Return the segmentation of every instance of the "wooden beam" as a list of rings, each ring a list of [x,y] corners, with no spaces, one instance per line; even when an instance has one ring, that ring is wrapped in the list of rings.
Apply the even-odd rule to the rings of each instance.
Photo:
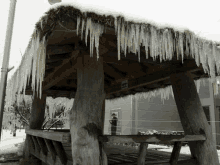
[[[116,72],[119,70],[114,69],[111,64],[106,63],[106,65],[104,65],[104,69],[105,73],[114,78],[115,79],[121,79],[119,78],[126,76],[124,75],[119,72]]]
[[[173,70],[171,69],[167,71],[163,70],[159,71],[161,72],[155,72],[154,74],[150,75],[148,75],[133,79],[129,79],[128,82],[128,88],[124,89],[121,89],[121,83],[117,83],[117,84],[112,86],[109,88],[105,88],[106,95],[111,95],[109,94],[117,93],[121,91],[126,91],[132,89],[136,89],[134,88],[141,87],[147,85],[152,84],[156,82],[165,80],[170,78],[171,73],[172,75]],[[190,71],[194,71],[201,70],[201,68],[196,66],[197,65],[191,65],[195,62],[190,61],[189,63],[185,63],[184,62],[183,67],[177,68],[176,72],[181,72],[189,70]]]
[[[200,135],[164,135],[128,135],[119,135],[115,136],[111,135],[104,135],[99,137],[99,140],[104,142],[119,143],[133,143],[131,142],[140,143],[158,142],[172,142],[189,141],[204,141],[206,140],[206,136],[202,134]]]
[[[38,130],[28,129],[30,130],[25,130],[25,133],[31,135],[39,137],[48,139],[62,142],[66,143],[70,143],[70,133],[66,132],[46,132],[42,130]]]
[[[174,145],[170,160],[170,164],[172,165],[176,165],[177,164],[180,153],[181,148],[182,144],[182,142],[175,142]]]
[[[119,74],[121,78],[122,77],[125,77],[127,74],[124,72],[123,72],[115,67],[113,64],[107,63],[105,64],[109,66],[115,71],[113,72],[115,72]]]
[[[62,61],[64,60],[59,60],[59,61],[48,63],[47,62],[46,66],[51,67],[57,67],[62,64]]]
[[[74,45],[48,45],[46,49],[47,50],[46,54],[50,56],[50,55],[53,56],[51,55],[63,54],[72,52],[74,49]]]
[[[80,51],[78,50],[74,50],[72,53],[72,55],[70,59],[67,59],[62,62],[62,65],[58,66],[51,74],[46,77],[46,78],[43,82],[43,91],[48,89],[53,86],[60,81],[65,77],[67,77],[75,71],[73,70],[77,68],[76,64],[76,60],[78,56]]]
[[[216,146],[215,147],[213,136],[211,128],[208,123],[200,100],[197,91],[194,81],[191,76],[190,72],[181,72],[183,73],[174,74],[170,76],[175,100],[182,125],[184,131],[186,135],[190,135],[205,134],[207,138],[204,142],[200,143],[201,142],[188,142],[192,154],[196,159],[199,165],[204,165],[208,164],[217,165],[219,164],[219,161],[217,153]]]

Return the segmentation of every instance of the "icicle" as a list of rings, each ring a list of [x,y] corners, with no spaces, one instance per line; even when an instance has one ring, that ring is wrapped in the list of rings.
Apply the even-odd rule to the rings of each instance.
[[[148,58],[148,48],[149,44],[148,44],[150,36],[149,31],[146,31],[145,34],[145,39],[144,37],[145,41],[144,40],[145,45],[143,46],[145,46],[146,58],[147,60]]]
[[[141,24],[140,38],[142,40],[140,41],[142,44],[143,47],[145,44],[145,42],[144,35],[145,37],[144,33],[145,25],[143,24]]]
[[[115,29],[115,33],[117,36],[117,27],[118,29],[117,23],[117,19],[116,16],[114,20]]]
[[[138,52],[138,57],[140,63],[140,36],[139,38],[140,34],[140,31],[139,33],[140,27],[139,23],[138,25],[137,23],[135,27],[136,33],[135,32],[136,36],[136,42],[135,40],[136,53]]]
[[[77,35],[78,37],[78,32],[80,23],[80,19],[81,20],[79,16],[77,18]]]
[[[83,36],[84,24],[85,23],[84,19],[82,19],[82,23],[81,32],[81,40],[83,40]]]
[[[130,53],[132,44],[132,32],[131,28],[132,30],[131,25],[129,25],[128,29],[129,27],[128,40],[128,53]]]
[[[166,29],[163,33],[163,60],[167,60],[169,57],[168,49],[167,46],[168,48],[167,38],[168,40],[167,33],[168,30]]]
[[[169,56],[170,58],[168,59],[172,60],[173,54],[173,44],[172,35],[170,30],[169,29],[167,33],[168,37],[168,44],[169,48],[168,53],[169,51]]]
[[[154,32],[154,27],[152,26],[150,27],[151,33],[151,37],[150,50],[150,56],[154,58],[152,59],[155,60],[154,57],[154,48],[153,48],[155,43],[154,42],[154,34],[153,30]]]
[[[96,32],[95,39],[95,43],[97,55],[97,61],[99,58],[99,38],[100,36],[103,32],[103,26],[98,24],[96,24],[97,28],[95,29],[98,29],[94,32]]]
[[[94,24],[91,20],[90,31],[90,57],[93,57],[93,49],[94,45],[93,47],[94,43]]]
[[[198,49],[199,45],[198,41],[199,43],[197,36],[195,39],[195,46],[194,44],[195,48],[194,46],[195,52],[195,60],[198,67],[200,64],[199,58],[199,54]]]
[[[159,37],[158,35],[159,39],[158,41],[159,43],[159,47],[158,45],[159,49],[160,60],[160,64],[163,60],[163,56],[164,56],[162,52],[162,47],[163,39],[163,35],[161,34],[161,30],[159,34],[158,33]]]
[[[121,22],[121,18],[119,18],[117,25],[117,33],[118,31],[117,39],[118,53],[118,60],[120,60],[120,44],[121,38],[120,40],[120,35],[121,29],[120,31]]]
[[[124,44],[125,42],[124,51],[125,56],[126,58],[126,53],[128,42],[129,37],[128,28],[128,22],[127,24],[125,34],[125,40]]]
[[[181,53],[180,51],[182,58],[182,64],[183,62],[184,57],[183,46],[183,37],[181,32],[179,32],[179,46]]]
[[[134,24],[131,24],[131,35],[130,33],[131,37],[131,52],[133,53],[137,52],[134,50],[136,50],[135,45],[135,31]]]
[[[125,29],[124,20],[122,23],[121,35],[120,39],[121,37],[121,44],[120,42],[121,46],[121,49],[124,53],[125,49],[125,46],[124,48],[125,44]]]
[[[212,51],[215,63],[217,61],[216,54],[216,44],[214,42],[212,45]]]
[[[91,28],[91,18],[87,18],[86,28],[85,41],[87,47],[87,41],[88,31],[89,29],[91,34],[90,26]],[[91,39],[90,38],[90,40],[91,40]]]

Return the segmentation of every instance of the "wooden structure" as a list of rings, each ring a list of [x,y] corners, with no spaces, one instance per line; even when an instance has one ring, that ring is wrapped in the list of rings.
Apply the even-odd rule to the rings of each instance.
[[[30,145],[32,146],[30,151],[33,155],[49,165],[60,164],[66,164],[68,165],[73,164],[71,149],[71,135],[69,130],[62,130],[58,131],[54,130],[50,132],[43,130],[35,130],[31,129],[25,131],[29,136]],[[145,162],[146,149],[147,149],[145,142],[161,142],[174,141],[175,143],[172,153],[169,160],[165,160],[157,162],[165,165],[172,164],[170,165],[176,164],[178,160],[182,142],[185,141],[205,141],[206,137],[203,135],[185,135],[187,136],[175,135],[177,136],[157,135],[139,136],[131,135],[117,136],[103,135],[99,137],[99,142],[111,142],[116,143],[121,142],[132,142],[141,143],[139,154],[137,156],[138,160],[138,164],[142,165],[149,164],[153,164],[153,162],[149,160]],[[117,164],[136,164],[137,160],[128,161],[129,156],[125,155],[123,159],[113,153],[112,155],[108,153],[108,163],[110,164],[116,160]],[[185,162],[189,163],[195,162],[195,159],[189,158],[187,160],[179,161],[178,163]],[[104,149],[108,152],[108,148]]]
[[[196,163],[200,165],[212,164],[217,165],[219,162],[211,131],[202,108],[195,85],[193,80],[211,76],[215,82],[218,74],[220,52],[215,43],[209,43],[198,38],[190,31],[179,32],[171,28],[164,28],[160,29],[150,24],[141,24],[127,21],[122,17],[102,16],[90,12],[84,13],[70,5],[66,6],[61,5],[48,11],[37,24],[31,40],[24,55],[20,66],[8,84],[7,95],[7,102],[14,101],[14,93],[24,93],[28,95],[34,95],[32,115],[30,121],[30,130],[26,130],[27,135],[26,156],[34,155],[49,164],[67,164],[72,156],[73,165],[108,164],[107,156],[103,146],[106,141],[115,142],[129,142],[133,141],[143,143],[165,140],[176,141],[170,164],[176,164],[182,141],[189,141],[190,150]],[[129,136],[103,136],[105,99],[114,99],[142,92],[152,95],[154,90],[163,94],[163,89],[172,85],[174,95],[181,121],[186,137],[174,137]],[[70,114],[70,136],[61,132],[50,134],[36,131],[42,126],[45,107],[46,96],[75,98]],[[138,160],[138,164],[144,164],[145,148],[142,143]],[[71,157],[61,151],[65,150],[65,146],[71,146]],[[90,48],[86,45],[89,39]],[[90,38],[87,34],[90,29]],[[68,145],[64,144],[68,140]]]

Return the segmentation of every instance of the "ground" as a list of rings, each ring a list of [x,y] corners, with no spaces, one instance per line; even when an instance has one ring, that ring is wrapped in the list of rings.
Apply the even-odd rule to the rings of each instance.
[[[25,130],[17,130],[17,136],[15,137],[14,138],[12,134],[10,134],[10,131],[7,131],[3,130],[3,135],[2,139],[0,143],[0,165],[19,165],[18,161],[16,162],[12,162],[13,160],[17,160],[21,159],[22,154],[23,153],[19,151],[19,147],[25,139]],[[148,149],[154,149],[159,151],[172,152],[172,147],[163,146],[159,145],[149,145]],[[180,153],[185,154],[190,154],[190,152],[189,147],[182,147]],[[9,159],[12,161],[9,163],[3,163],[5,159]],[[220,159],[220,150],[218,150],[218,151],[219,161]]]

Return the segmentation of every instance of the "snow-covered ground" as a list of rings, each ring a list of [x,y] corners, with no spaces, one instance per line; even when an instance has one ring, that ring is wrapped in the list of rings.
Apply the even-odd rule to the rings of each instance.
[[[12,133],[11,135],[9,130],[7,131],[3,130],[3,135],[0,142],[0,157],[2,154],[6,154],[9,153],[14,152],[15,148],[19,148],[18,147],[14,145],[20,143],[22,143],[24,141],[26,134],[25,135],[25,131],[24,129],[22,130],[17,130],[16,133],[16,138],[15,136],[14,138]]]

